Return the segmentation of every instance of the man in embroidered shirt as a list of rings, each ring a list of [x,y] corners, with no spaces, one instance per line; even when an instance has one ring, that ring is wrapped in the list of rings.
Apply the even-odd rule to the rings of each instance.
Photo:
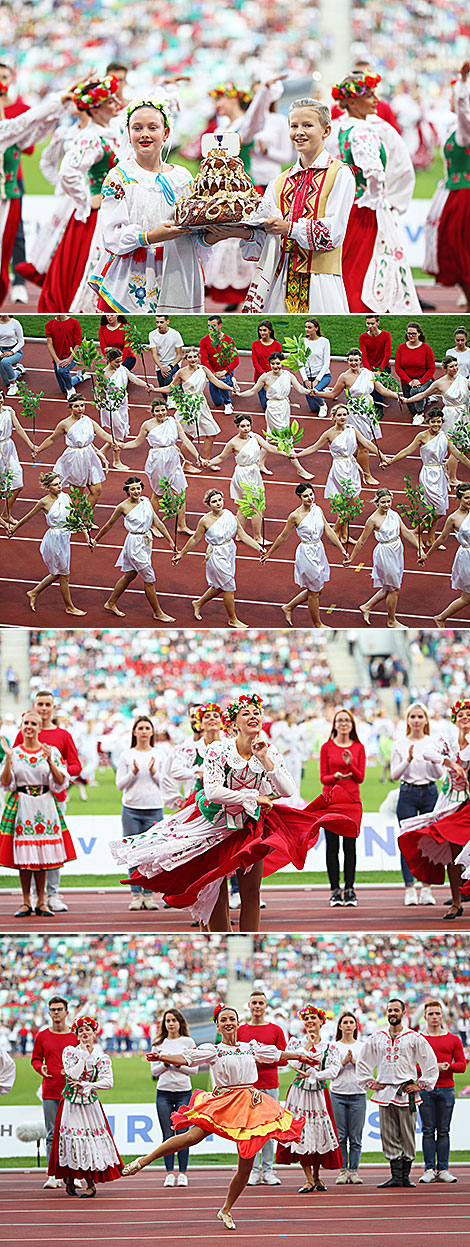
[[[432,1090],[423,1090],[420,1113],[423,1129],[422,1141],[425,1171],[419,1180],[421,1184],[437,1180],[450,1183],[457,1181],[457,1177],[449,1172],[450,1126],[455,1100],[454,1073],[465,1073],[467,1061],[460,1037],[447,1031],[443,1024],[443,1011],[441,1003],[437,1000],[429,1000],[424,1007],[425,1025],[424,1036],[432,1048],[438,1062],[439,1074],[437,1082]]]
[[[403,1000],[392,998],[387,1005],[388,1028],[384,1028],[367,1038],[356,1065],[356,1075],[361,1091],[373,1090],[372,1101],[379,1104],[379,1122],[383,1152],[390,1164],[391,1176],[381,1187],[414,1186],[409,1177],[416,1150],[416,1105],[421,1099],[419,1092],[422,1087],[430,1091],[437,1082],[439,1071],[435,1055],[425,1037],[403,1026],[405,1007]]]

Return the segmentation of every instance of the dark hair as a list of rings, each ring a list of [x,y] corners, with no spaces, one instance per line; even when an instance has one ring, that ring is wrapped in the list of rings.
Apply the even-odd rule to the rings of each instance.
[[[310,482],[303,481],[305,482],[301,482],[296,486],[295,493],[298,497],[302,497],[303,493],[308,489],[312,489],[313,494],[314,490]]]
[[[378,322],[380,322],[380,316],[374,313],[370,312],[367,312],[365,316],[365,320],[373,319]]]
[[[266,992],[262,989],[257,989],[255,988],[251,991],[249,999],[250,1000],[255,996],[262,996],[267,1000]]]
[[[0,62],[0,69],[5,69],[9,72],[13,79],[14,73],[14,72],[10,65],[9,65],[5,62]]]
[[[377,488],[374,498],[374,502],[380,502],[384,496],[390,496],[393,500],[393,494],[390,488],[384,486]]]
[[[347,358],[348,358],[352,355],[357,355],[361,357],[362,360],[362,353],[359,347],[353,347],[348,350],[346,359]]]
[[[352,740],[359,741],[354,716],[350,710],[342,705],[336,708],[333,718],[332,728],[330,735],[330,739],[335,739],[337,734],[337,730],[335,727],[335,721],[339,713],[347,713],[351,721],[350,735]]]
[[[34,700],[40,697],[46,697],[44,696],[51,697],[54,701],[54,695],[51,690],[41,689],[43,690],[36,691],[34,695]]]
[[[305,324],[313,324],[319,335],[321,335],[321,327],[319,322],[317,318],[308,316],[306,320]]]
[[[464,334],[467,341],[468,339],[468,333],[464,326],[459,326],[454,332],[454,339],[457,333],[458,334]]]
[[[390,998],[387,1004],[387,1008],[391,1003],[399,1003],[403,1011],[405,1011],[406,1006],[404,1001],[400,998],[396,997],[391,997],[393,998]]]
[[[152,400],[151,405],[151,411],[153,411],[155,407],[163,406],[163,407],[167,408],[167,400],[166,396],[162,394],[157,396]]]
[[[430,407],[425,414],[425,421],[427,422],[437,416],[444,420],[444,414],[441,408],[435,405]]]
[[[358,1024],[357,1019],[354,1014],[350,1011],[346,1011],[341,1014],[338,1020],[336,1032],[335,1036],[335,1040],[341,1040],[341,1025],[344,1019],[348,1017],[354,1019],[355,1027],[353,1037],[355,1039],[357,1039],[358,1033]]]
[[[144,483],[139,476],[131,476],[127,478],[123,486],[123,492],[126,492],[126,494],[129,494],[129,487],[134,483],[140,483],[144,490]]]
[[[65,998],[58,995],[56,995],[49,999],[48,1003],[48,1007],[54,1004],[62,1004],[65,1008],[68,1012],[68,1002]]]
[[[105,356],[108,362],[112,362],[120,357],[123,358],[123,353],[121,349],[113,346],[109,346],[105,348]]]
[[[116,60],[115,60],[108,63],[106,67],[106,75],[117,71],[125,72],[127,74],[129,71],[129,67],[122,63]]]
[[[409,322],[406,327],[405,334],[405,339],[408,329],[412,328],[418,331],[419,336],[421,343],[426,341],[421,325],[417,322]]]
[[[76,394],[71,396],[66,400],[70,408],[78,402],[85,402],[84,398],[80,394]]]
[[[234,422],[237,427],[241,424],[242,421],[246,420],[250,423],[251,427],[253,422],[251,414],[249,413],[238,413],[234,418]]]
[[[89,106],[80,110],[86,113],[91,119],[99,106],[100,107],[103,103],[107,103],[111,97],[107,96],[104,100],[100,100],[94,107]],[[83,95],[101,85],[101,79],[90,81],[86,81],[84,85]]]
[[[442,367],[446,368],[448,364],[452,363],[453,364],[459,363],[454,355],[446,355],[442,361]]]
[[[155,743],[155,728],[151,719],[145,715],[141,715],[136,718],[132,726],[131,737],[131,748],[136,747],[136,729],[139,723],[144,722],[148,723],[152,728],[152,737],[150,741],[152,747]]]
[[[217,494],[221,495],[223,498],[223,491],[219,488],[213,487],[205,493],[203,501],[209,504],[213,496]]]
[[[267,320],[260,321],[257,327],[258,335],[259,338],[259,331],[261,327],[267,327],[272,337],[274,338],[274,329],[271,321]]]
[[[270,363],[275,360],[279,359],[280,360],[284,359],[284,355],[281,351],[278,351],[271,353],[268,359]]]
[[[466,492],[470,491],[470,483],[460,482],[456,487],[456,497],[460,500]]]
[[[100,326],[102,327],[106,325],[108,321],[108,314],[103,314],[100,319]],[[129,323],[126,317],[120,314],[117,318],[120,324],[129,324]]]
[[[209,315],[208,318],[208,322],[216,321],[218,324],[222,325],[222,319],[219,315],[215,314],[213,315]]]
[[[189,1036],[189,1030],[187,1020],[181,1011],[177,1009],[167,1008],[164,1012],[160,1021],[159,1031],[154,1045],[158,1046],[168,1037],[168,1033],[166,1025],[166,1019],[168,1014],[172,1014],[178,1022],[180,1027],[180,1035]]]

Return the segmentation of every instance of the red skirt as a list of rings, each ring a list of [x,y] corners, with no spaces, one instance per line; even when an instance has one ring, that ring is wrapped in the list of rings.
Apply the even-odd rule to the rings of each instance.
[[[175,1130],[197,1126],[208,1133],[235,1141],[240,1157],[252,1158],[269,1139],[281,1140],[286,1143],[293,1140],[298,1141],[302,1133],[304,1117],[295,1121],[291,1112],[264,1093],[245,1086],[228,1089],[226,1093],[216,1095],[198,1090],[194,1092],[188,1106],[183,1106],[172,1115],[172,1123]]]
[[[36,285],[41,286],[44,284],[46,273],[39,273],[38,271],[32,263],[25,261],[19,263],[14,271],[25,279]]]
[[[70,219],[61,241],[46,273],[38,303],[38,312],[68,312],[71,304],[83,278],[88,260],[96,224],[97,210],[92,208],[86,222],[78,222],[74,216]]]
[[[214,302],[218,304],[225,305],[244,303],[249,289],[249,285],[245,288],[236,288],[228,286],[222,289],[214,286],[209,286],[206,290],[206,296]]]
[[[445,882],[446,865],[452,864],[452,855],[449,846],[455,845],[463,848],[470,840],[470,801],[465,801],[459,805],[457,810],[435,821],[431,821],[418,829],[403,832],[398,838],[399,847],[410,869],[415,877],[426,884],[441,884]]]
[[[276,1163],[285,1164],[299,1163],[314,1166],[319,1163],[323,1169],[336,1170],[345,1167],[340,1146],[324,1153],[315,1152],[302,1154],[293,1151],[280,1142],[276,1152]],[[338,1139],[329,1090],[325,1088],[324,1093],[326,1106],[336,1137]]]
[[[9,290],[9,268],[16,236],[21,215],[21,199],[10,199],[8,214],[6,221],[1,244],[0,277],[0,307],[3,303]]]
[[[61,1099],[56,1115],[53,1140],[48,1166],[48,1172],[50,1176],[63,1179],[67,1183],[71,1183],[76,1179],[85,1179],[96,1184],[110,1182],[116,1180],[122,1176],[123,1163],[116,1148],[119,1159],[118,1163],[109,1166],[104,1170],[86,1170],[59,1165],[58,1156],[59,1130],[65,1101]],[[100,1103],[99,1105],[108,1134],[112,1137],[108,1121]]]
[[[350,313],[365,312],[373,310],[362,301],[362,291],[366,274],[373,254],[377,233],[377,220],[375,211],[369,208],[360,208],[354,203],[350,214],[342,251],[342,273]]]
[[[314,802],[302,810],[276,804],[271,811],[262,811],[258,820],[248,819],[244,827],[236,830],[223,841],[213,846],[195,858],[169,871],[163,870],[149,879],[132,870],[130,879],[122,882],[136,883],[147,889],[162,894],[167,904],[174,908],[184,908],[195,904],[200,891],[211,882],[234,874],[238,869],[247,870],[256,862],[265,859],[263,874],[269,875],[290,862],[299,870],[303,869],[308,851],[316,844],[322,826],[329,824],[330,820],[323,809],[318,813]],[[347,827],[356,825],[347,815],[332,811],[331,820],[339,828],[345,827],[342,834],[355,834],[353,830],[347,831]],[[199,810],[196,805],[193,817],[199,817]]]
[[[446,201],[439,224],[437,249],[438,265],[437,282],[445,286],[453,286],[463,283],[470,284],[470,186],[469,189],[450,192]]]

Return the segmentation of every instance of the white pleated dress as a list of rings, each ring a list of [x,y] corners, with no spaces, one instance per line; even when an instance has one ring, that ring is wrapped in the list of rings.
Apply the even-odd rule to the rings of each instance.
[[[46,519],[47,529],[40,546],[40,553],[51,575],[70,575],[70,558],[71,532],[63,526],[67,519],[70,503],[69,496],[62,492],[47,512]]]
[[[147,433],[147,441],[150,448],[144,470],[148,477],[154,493],[158,495],[162,495],[161,479],[166,476],[172,488],[179,492],[187,489],[187,481],[182,470],[180,453],[177,446],[178,436],[177,422],[173,416],[168,416],[161,424],[157,425]]]
[[[332,1120],[328,1111],[323,1087],[326,1080],[336,1078],[341,1068],[341,1053],[333,1043],[329,1045],[322,1041],[312,1049],[322,1058],[323,1069],[308,1069],[300,1087],[294,1081],[288,1090],[285,1107],[293,1114],[295,1121],[305,1115],[305,1122],[299,1142],[290,1142],[288,1146],[290,1151],[298,1156],[300,1162],[302,1157],[318,1155],[324,1156],[338,1147],[338,1141]],[[303,1049],[303,1041],[299,1039],[289,1040],[289,1050]],[[298,1073],[306,1070],[299,1058],[298,1062],[289,1061],[289,1065]]]
[[[67,1170],[81,1175],[92,1174],[95,1181],[106,1181],[118,1177],[123,1165],[114,1143],[102,1106],[97,1096],[97,1091],[111,1089],[113,1085],[112,1061],[99,1044],[95,1044],[91,1053],[84,1053],[79,1047],[67,1046],[63,1052],[63,1065],[67,1081],[51,1159],[57,1157],[58,1171]],[[81,1081],[82,1091],[78,1093],[69,1086],[69,1079]]]
[[[66,449],[56,462],[55,471],[60,477],[62,485],[84,486],[101,482],[105,480],[105,474],[100,460],[93,445],[94,431],[92,420],[85,415],[70,427],[65,436]]]
[[[374,420],[375,410],[372,395],[374,387],[374,373],[367,368],[363,368],[349,390],[350,397],[347,401],[349,424],[356,428],[367,440],[373,440],[372,430],[373,428],[376,439],[382,438],[381,424]],[[358,409],[354,399],[364,398],[368,401],[368,405],[371,416],[370,420]]]
[[[463,421],[468,424],[470,420],[469,405],[469,392],[467,380],[459,373],[443,396],[443,404],[442,413],[444,417],[443,431],[448,432],[455,426],[457,421]]]
[[[204,395],[205,387],[207,383],[207,378],[203,368],[200,366],[194,372],[191,377],[182,383],[183,391],[192,395],[203,395],[203,400],[198,418],[199,431],[202,436],[214,436],[221,431],[219,426],[213,416]],[[194,423],[185,425],[185,429],[188,435],[192,440],[196,439],[196,425]],[[227,402],[230,396],[227,391]]]
[[[206,555],[206,576],[208,584],[225,592],[234,592],[236,588],[235,579],[236,553],[236,547],[234,539],[237,531],[237,521],[235,515],[225,509],[222,514],[210,527],[205,534],[208,547]]]
[[[361,478],[358,466],[354,456],[358,446],[355,428],[348,426],[330,442],[329,446],[333,461],[326,483],[324,495],[327,499],[339,493],[342,486],[348,481],[357,496],[361,493]]]
[[[283,372],[269,387],[266,391],[267,397],[267,404],[265,414],[267,432],[289,427],[291,412],[289,398],[292,383],[292,379],[289,373]]]
[[[243,485],[247,485],[257,489],[262,488],[264,497],[264,485],[259,466],[259,462],[262,455],[262,450],[254,433],[251,432],[241,448],[235,455],[236,466],[230,485],[230,497],[237,502],[243,498]]]
[[[422,487],[427,501],[433,505],[438,515],[445,515],[449,506],[447,480],[442,465],[448,454],[448,440],[441,430],[436,436],[420,447],[420,454],[423,464],[419,477],[419,482]]]
[[[456,535],[459,547],[454,559],[451,572],[451,582],[452,588],[457,589],[466,593],[470,593],[470,515],[463,522]]]
[[[371,575],[375,588],[380,588],[388,591],[400,589],[404,572],[404,549],[400,534],[400,518],[396,511],[390,510],[387,514],[379,530],[375,530],[374,534],[377,543],[373,555],[373,563]]]
[[[12,491],[22,488],[23,484],[23,474],[15,444],[12,438],[13,428],[12,417],[14,413],[12,408],[4,405],[0,411],[0,475],[6,471],[12,471],[13,477],[9,487]]]
[[[314,503],[310,511],[297,527],[296,531],[299,542],[295,557],[294,574],[295,583],[302,588],[319,593],[330,578],[330,569],[321,537],[324,531],[324,518],[320,508]]]
[[[128,402],[127,391],[118,409],[113,409],[112,416],[114,435],[116,440],[120,441],[129,436],[130,427],[129,425]],[[121,364],[112,375],[107,378],[107,384],[118,389],[127,388],[129,380],[127,369]],[[111,431],[111,424],[109,410],[105,407],[100,410],[100,419],[102,427]]]
[[[152,565],[152,554],[153,544],[151,530],[154,519],[153,509],[148,498],[142,498],[138,505],[124,517],[124,525],[128,534],[115,566],[121,568],[123,572],[136,571],[142,578],[144,583],[155,582],[155,575]]]

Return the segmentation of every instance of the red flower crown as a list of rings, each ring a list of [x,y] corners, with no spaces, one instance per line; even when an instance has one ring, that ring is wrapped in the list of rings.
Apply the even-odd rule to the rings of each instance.
[[[263,700],[259,694],[255,693],[240,693],[238,699],[228,704],[225,712],[227,720],[231,723],[234,722],[239,712],[249,705],[253,705],[256,709],[261,710],[263,705]]]
[[[458,711],[461,710],[466,709],[470,710],[470,699],[466,699],[462,698],[457,700],[452,707],[451,712],[451,721],[455,723]]]
[[[352,81],[343,81],[336,85],[332,89],[332,97],[336,100],[345,100],[364,95],[369,91],[374,89],[381,80],[381,75],[377,74],[374,75],[369,74],[360,76]]]
[[[238,98],[241,102],[249,103],[252,98],[251,92],[238,89],[231,81],[224,84],[220,84],[208,93],[210,98],[216,99],[224,97],[233,98]]]
[[[107,99],[116,94],[119,88],[119,79],[113,75],[109,75],[94,86],[90,87],[85,83],[80,83],[75,89],[73,93],[73,98],[76,108],[80,111],[85,111],[86,109],[98,107]]]
[[[316,1007],[311,1004],[308,1004],[298,1012],[298,1016],[303,1022],[315,1016],[318,1017],[322,1024],[324,1024],[326,1020],[326,1012],[323,1010]]]
[[[227,725],[224,712],[218,703],[210,702],[205,704],[198,706],[195,715],[195,725],[198,731],[202,731],[202,720],[206,712],[211,711],[219,713],[221,717],[223,726]]]
[[[86,1024],[96,1033],[98,1033],[100,1029],[97,1019],[89,1016],[81,1016],[72,1023],[71,1029],[73,1033],[77,1034],[78,1030],[82,1025]]]

